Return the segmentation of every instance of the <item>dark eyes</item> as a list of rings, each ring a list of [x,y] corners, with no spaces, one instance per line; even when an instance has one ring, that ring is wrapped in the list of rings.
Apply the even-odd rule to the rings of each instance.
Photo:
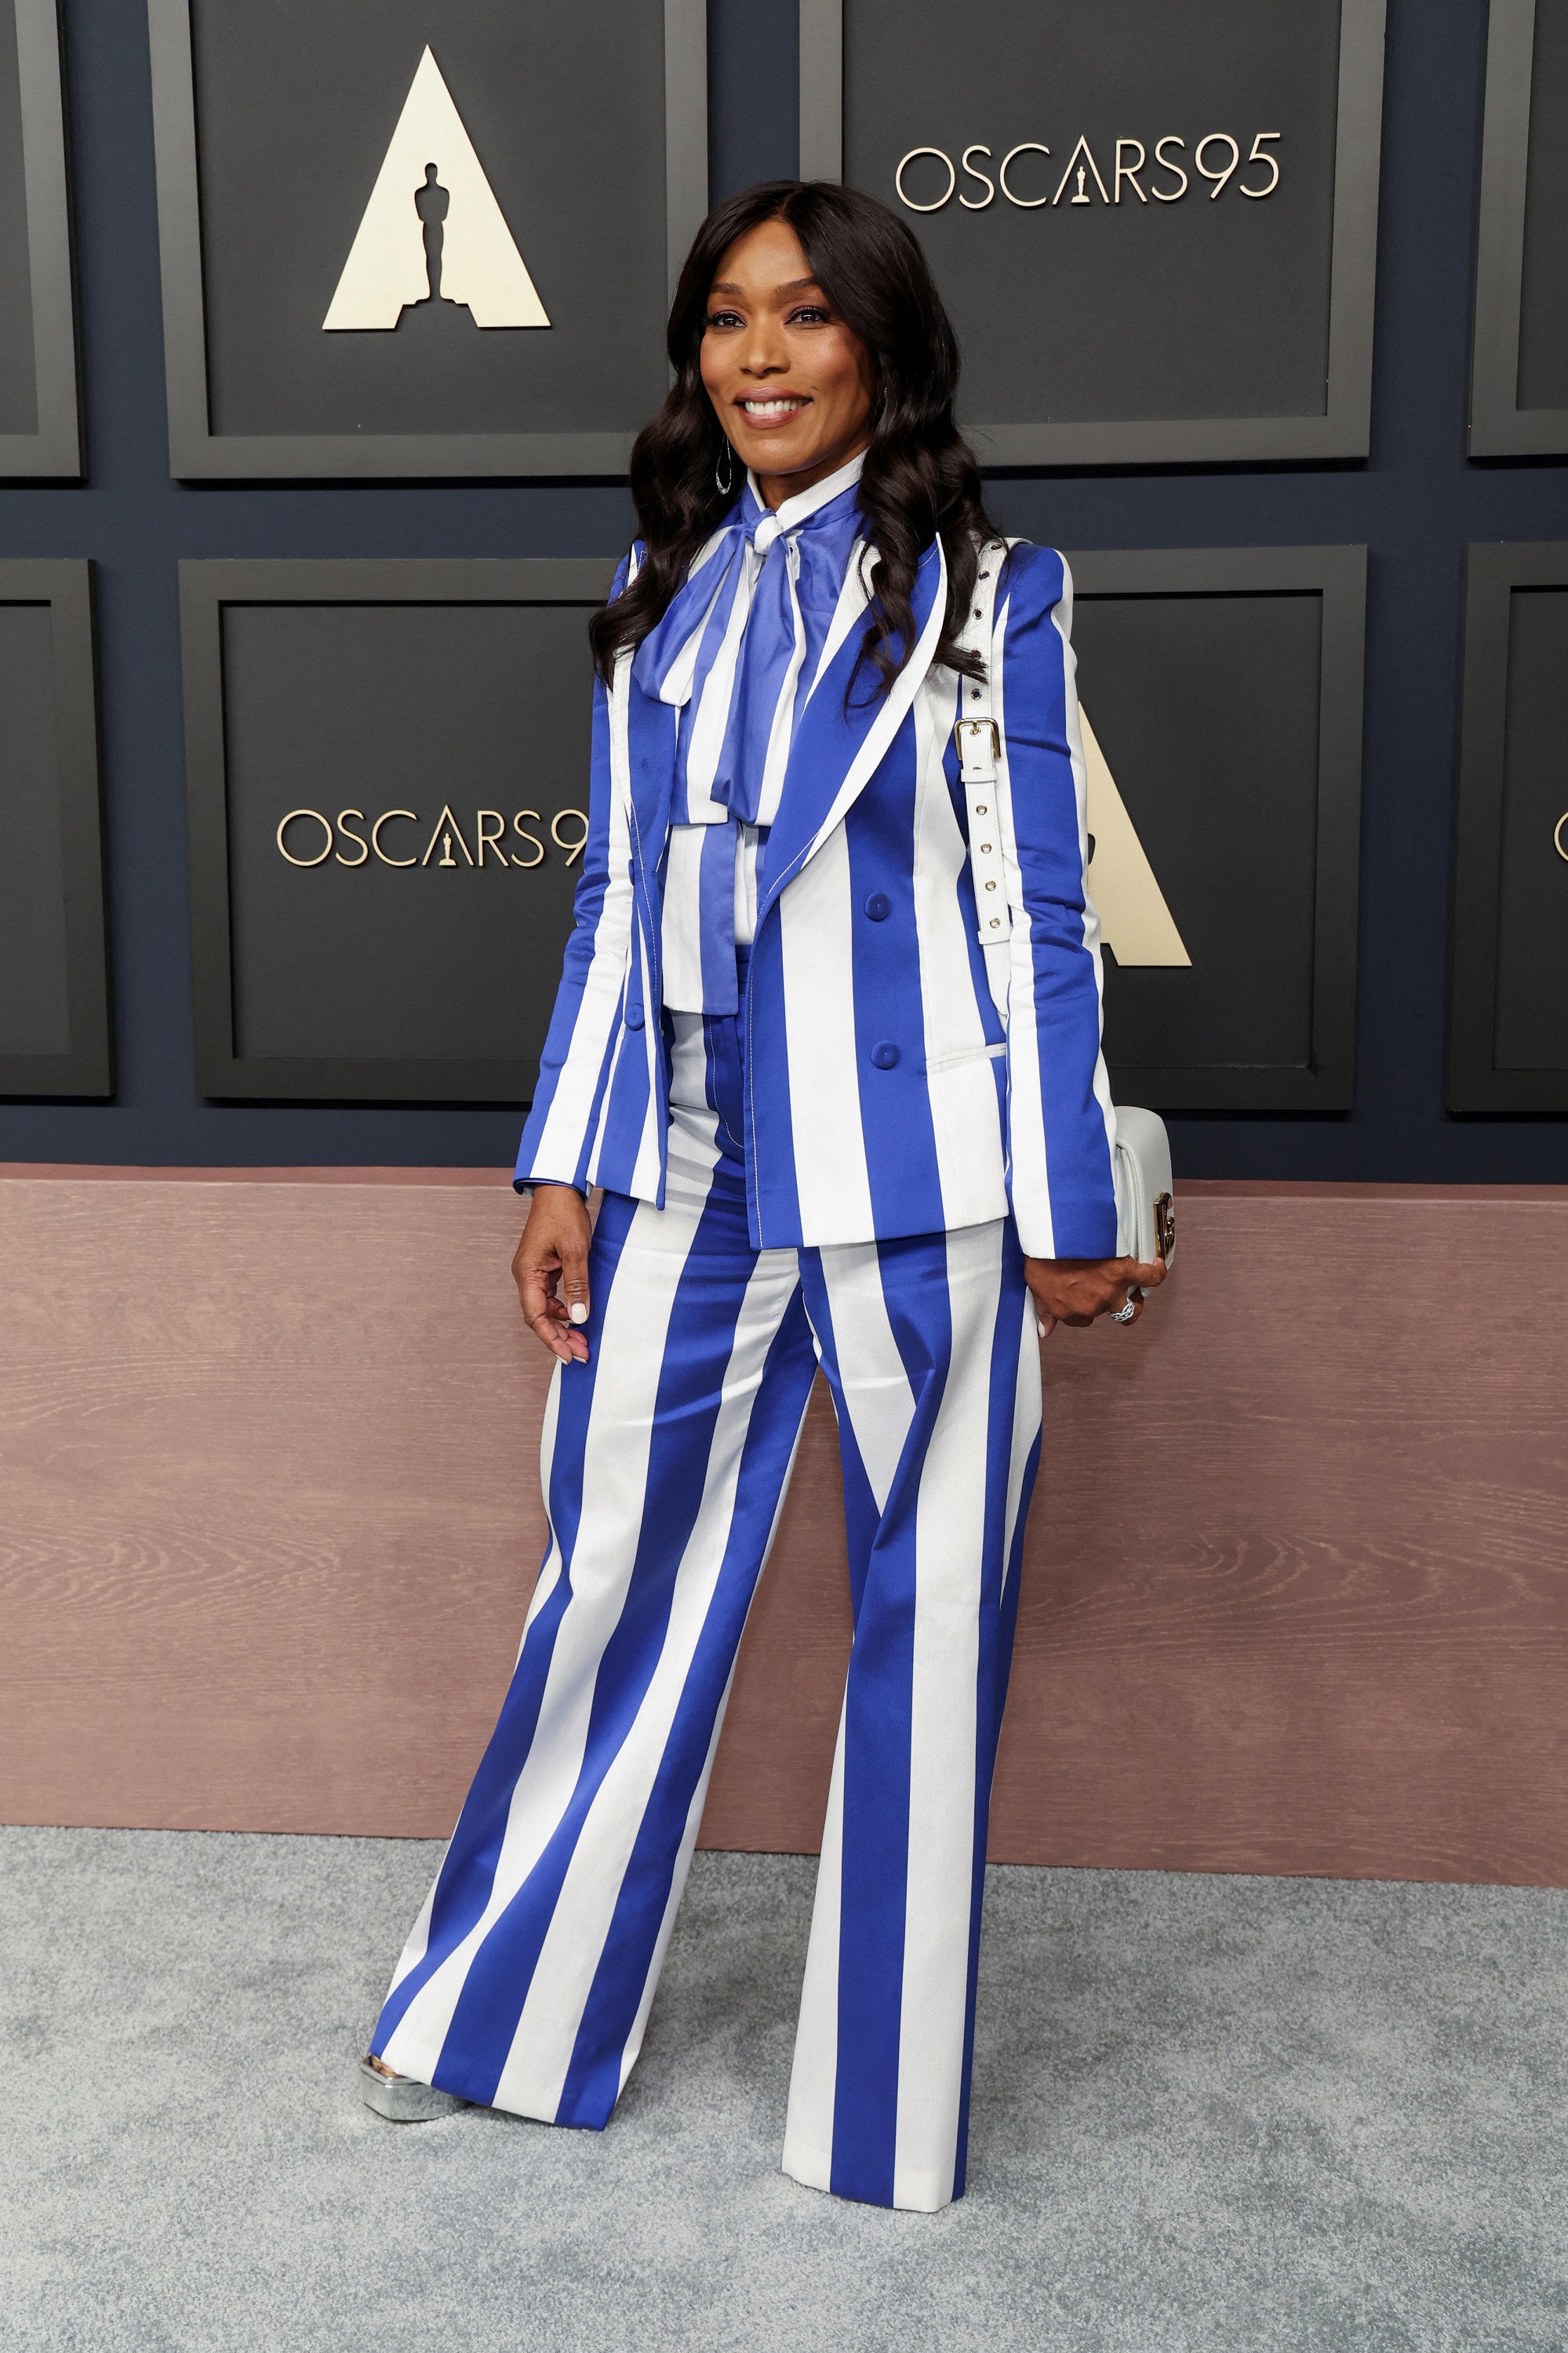
[[[789,326],[831,323],[831,315],[824,306],[803,304],[791,311],[785,321]],[[710,332],[736,328],[745,324],[742,315],[731,309],[709,312],[705,319],[705,329]]]

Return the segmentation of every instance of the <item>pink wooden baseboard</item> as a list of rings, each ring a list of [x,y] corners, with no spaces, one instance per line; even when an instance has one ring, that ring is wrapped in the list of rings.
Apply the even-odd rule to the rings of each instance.
[[[1015,1668],[992,1820],[992,1854],[1012,1861],[1568,1883],[1568,1189],[1196,1186],[1183,1187],[1179,1272],[1138,1333],[1060,1334],[1046,1345],[1046,1464],[1030,1532]],[[535,1454],[546,1367],[518,1323],[507,1273],[518,1210],[504,1177],[487,1171],[117,1171],[0,1169],[0,1820],[428,1835],[447,1831],[506,1683],[542,1540]],[[818,1396],[779,1540],[747,1637],[704,1830],[706,1844],[810,1851],[817,1844],[849,1630],[833,1429]]]

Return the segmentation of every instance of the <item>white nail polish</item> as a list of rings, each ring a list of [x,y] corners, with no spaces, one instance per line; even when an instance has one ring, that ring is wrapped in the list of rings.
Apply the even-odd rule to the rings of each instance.
[[[588,1320],[589,1313],[588,1305],[581,1302],[574,1302],[569,1308],[569,1319],[574,1325],[581,1325]]]

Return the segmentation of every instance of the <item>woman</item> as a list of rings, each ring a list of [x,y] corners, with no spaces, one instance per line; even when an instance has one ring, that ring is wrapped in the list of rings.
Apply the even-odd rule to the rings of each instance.
[[[589,841],[563,979],[515,1177],[533,1200],[513,1269],[528,1324],[558,1360],[541,1449],[551,1540],[503,1714],[374,2035],[366,2097],[405,2119],[466,2099],[548,2121],[603,2127],[638,2052],[694,1841],[735,1658],[820,1361],[840,1420],[855,1625],[807,1963],[783,2158],[797,2180],[861,2200],[934,2211],[962,2192],[985,1829],[1042,1414],[1036,1331],[1131,1310],[1164,1269],[1115,1257],[1114,1117],[1099,1050],[1098,929],[1085,891],[1084,786],[1062,559],[1022,547],[999,565],[974,461],[953,423],[959,354],[917,245],[884,206],[846,188],[785,182],[751,190],[710,216],[682,273],[668,332],[676,384],[631,459],[641,537],[590,630],[598,671]],[[953,740],[962,692],[1000,721],[1013,808],[1002,944],[982,949]],[[981,651],[959,641],[996,593],[994,632]]]

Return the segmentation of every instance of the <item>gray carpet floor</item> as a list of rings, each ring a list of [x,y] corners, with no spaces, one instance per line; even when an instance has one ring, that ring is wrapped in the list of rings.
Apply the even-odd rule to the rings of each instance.
[[[1321,2348],[1454,2353],[1568,2347],[1568,2175],[1563,2132],[1568,2014],[1568,1895],[1531,1891],[1001,1869],[990,1876],[969,2197],[937,2218],[887,2213],[800,2189],[778,2170],[791,2040],[815,1862],[790,1858],[699,1855],[639,2069],[605,2135],[553,2129],[475,2110],[423,2126],[389,2126],[359,2104],[354,2062],[440,1849],[397,1841],[13,1829],[0,1832],[0,2345],[143,2353],[360,2353],[360,2348],[655,2353],[675,2348],[1012,2353],[1314,2353]]]

